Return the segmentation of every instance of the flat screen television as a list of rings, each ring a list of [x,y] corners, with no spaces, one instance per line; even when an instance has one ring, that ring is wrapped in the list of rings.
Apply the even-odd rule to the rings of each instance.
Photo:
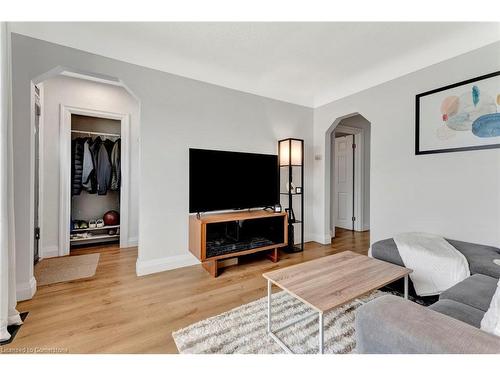
[[[221,151],[198,149],[189,149],[189,209],[190,213],[204,212],[222,210],[251,208],[273,206],[279,201],[278,180],[278,159],[277,155]]]

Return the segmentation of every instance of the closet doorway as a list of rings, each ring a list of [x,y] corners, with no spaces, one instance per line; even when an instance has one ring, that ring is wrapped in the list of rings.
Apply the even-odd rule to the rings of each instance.
[[[117,242],[122,247],[128,247],[129,187],[129,178],[128,174],[129,116],[125,114],[98,111],[61,105],[61,123],[60,192],[60,221],[59,226],[60,240],[60,256],[69,255],[71,248],[87,245]]]

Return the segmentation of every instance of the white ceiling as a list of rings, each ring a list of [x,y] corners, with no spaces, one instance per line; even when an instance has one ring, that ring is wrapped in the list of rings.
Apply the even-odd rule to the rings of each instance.
[[[47,22],[43,23],[10,23],[11,31],[101,55],[238,90],[307,106],[316,107],[337,99],[493,42],[500,40],[500,23],[390,23],[386,22],[318,23],[122,23],[66,23]]]

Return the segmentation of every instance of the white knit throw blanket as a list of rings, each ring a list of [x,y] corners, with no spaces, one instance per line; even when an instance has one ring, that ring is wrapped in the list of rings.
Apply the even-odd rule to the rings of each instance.
[[[426,296],[437,295],[470,276],[469,266],[465,256],[461,253],[442,237],[433,234],[423,233],[403,233],[395,236],[394,240],[398,248],[401,257],[406,267],[413,270],[410,276],[416,292],[420,296]]]

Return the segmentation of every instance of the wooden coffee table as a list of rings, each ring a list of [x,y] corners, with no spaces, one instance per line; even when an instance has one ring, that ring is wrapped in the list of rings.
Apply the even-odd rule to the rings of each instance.
[[[312,316],[318,314],[319,318],[319,353],[323,353],[324,348],[323,325],[323,315],[329,311],[404,277],[404,297],[408,299],[408,276],[413,270],[349,251],[336,254],[328,256],[263,274],[268,282],[268,333],[285,351],[292,353],[283,341],[277,337],[275,333]],[[316,312],[292,321],[273,332],[271,325],[272,284],[274,284],[312,308]]]

